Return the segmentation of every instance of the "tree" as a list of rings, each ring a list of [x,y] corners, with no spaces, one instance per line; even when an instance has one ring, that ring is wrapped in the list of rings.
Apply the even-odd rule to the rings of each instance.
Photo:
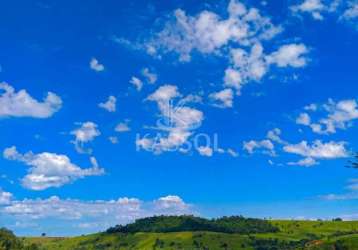
[[[351,168],[358,169],[358,152],[356,153],[355,153],[353,157],[354,159],[349,161],[349,166],[346,167]]]

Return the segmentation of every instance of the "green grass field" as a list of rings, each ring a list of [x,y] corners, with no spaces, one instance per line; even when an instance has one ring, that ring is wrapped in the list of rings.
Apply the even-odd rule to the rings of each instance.
[[[232,234],[209,232],[184,232],[162,233],[135,233],[131,234],[115,233],[113,234],[101,233],[78,237],[68,238],[51,238],[47,237],[35,238],[22,238],[26,245],[33,243],[39,245],[40,249],[55,250],[102,250],[135,249],[147,250],[158,249],[168,250],[171,249],[208,249],[212,250],[227,249],[233,249],[237,250],[244,249],[257,249],[261,250],[278,249],[286,250],[295,249],[302,249],[317,250],[321,249],[352,250],[358,250],[358,222],[298,221],[272,221],[271,223],[279,228],[281,232],[275,233],[251,234],[246,235],[242,234]]]

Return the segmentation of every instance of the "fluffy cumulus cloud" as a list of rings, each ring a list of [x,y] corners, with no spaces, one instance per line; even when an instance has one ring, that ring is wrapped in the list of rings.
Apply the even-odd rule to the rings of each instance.
[[[270,18],[261,14],[259,10],[255,8],[251,8],[236,0],[231,0],[227,7],[227,15],[222,16],[214,12],[205,10],[193,16],[189,15],[183,10],[179,9],[175,11],[172,19],[166,22],[163,29],[147,44],[152,48],[151,52],[155,54],[172,53],[179,55],[179,60],[183,62],[190,61],[193,54],[198,53],[202,54],[228,57],[227,67],[223,74],[224,88],[232,88],[239,95],[243,86],[250,82],[260,82],[273,66],[282,68],[287,67],[300,68],[306,66],[308,61],[307,56],[309,50],[305,44],[284,44],[275,51],[265,52],[263,45],[275,38],[278,33],[282,32],[282,28],[273,24]],[[221,106],[230,107],[232,104],[231,92],[224,90],[222,92],[214,93],[211,97],[222,102]]]
[[[98,129],[98,128],[97,124],[87,121],[89,122],[79,123],[80,127],[72,131],[71,130],[71,135],[75,135],[75,140],[72,142],[75,144],[76,150],[80,153],[91,153],[92,149],[86,149],[84,148],[84,144],[85,144],[92,141],[97,137],[101,135],[101,133]]]
[[[257,149],[262,149],[264,153],[270,154],[271,155],[275,155],[275,147],[273,143],[269,140],[265,139],[267,140],[255,141],[253,140],[246,142],[243,143],[243,149],[247,151],[249,154],[253,154]]]
[[[255,43],[248,52],[247,50],[241,48],[231,49],[231,65],[225,70],[224,82],[225,86],[233,88],[236,90],[238,95],[241,94],[241,90],[244,85],[252,81],[260,82],[268,72],[273,64],[281,68],[289,67],[296,68],[305,67],[308,61],[307,55],[310,50],[303,44],[289,44],[283,45],[270,54],[265,54],[263,46],[259,43]]]
[[[297,162],[291,162],[288,164],[292,165],[311,166],[317,164],[316,159],[320,159],[327,160],[350,157],[349,151],[345,148],[346,142],[336,142],[332,141],[325,143],[321,141],[317,140],[310,145],[307,141],[303,141],[297,144],[290,144],[286,145],[283,149],[285,152],[302,156],[305,158]]]
[[[324,19],[324,15],[331,14],[337,12],[339,7],[343,4],[343,1],[339,0],[301,0],[295,5],[291,6],[291,10],[293,13],[298,15],[303,14],[308,14],[312,16],[315,20],[322,20]]]
[[[311,15],[313,19],[321,21],[325,19],[328,15],[336,17],[340,21],[347,22],[353,24],[353,26],[357,27],[358,9],[358,5],[357,1],[351,0],[353,1],[331,0],[300,0],[294,5],[290,7],[291,11],[296,15],[301,16],[302,14],[306,14]]]
[[[193,102],[197,98],[192,98],[192,96],[183,97],[179,92],[177,87],[173,85],[163,85],[157,89],[154,93],[147,97],[146,101],[152,101],[156,103],[160,112],[160,115],[155,128],[159,133],[155,136],[143,137],[136,140],[137,147],[157,153],[178,149],[186,143],[194,130],[200,126],[204,118],[203,113],[199,110],[188,106],[188,102]]]
[[[213,105],[217,107],[224,108],[231,108],[233,105],[233,99],[234,95],[232,90],[228,88],[229,89],[225,89],[218,92],[215,92],[209,95],[209,98],[213,101]]]
[[[247,151],[249,154],[253,154],[255,151],[260,149],[262,153],[268,154],[272,156],[276,156],[275,148],[275,144],[274,143],[278,144],[282,144],[286,145],[288,143],[287,142],[281,139],[281,131],[278,127],[267,132],[266,139],[260,140],[252,140],[243,142],[243,149]]]
[[[97,72],[105,71],[104,70],[105,68],[103,64],[100,64],[98,60],[96,58],[92,58],[89,64],[91,69]]]
[[[116,101],[117,101],[116,97],[112,96],[109,96],[107,101],[103,103],[99,103],[99,107],[104,109],[108,111],[109,112],[115,112],[116,110]]]
[[[0,203],[0,213],[4,216],[14,217],[19,222],[25,221],[26,227],[38,227],[44,220],[49,221],[55,220],[63,223],[70,222],[89,230],[89,232],[104,230],[111,226],[118,224],[124,224],[132,222],[136,219],[156,215],[176,215],[194,213],[193,206],[184,202],[179,196],[173,195],[170,195],[150,201],[143,201],[136,198],[129,198],[125,197],[114,200],[93,200],[85,201],[74,199],[62,199],[56,196],[45,199],[29,199],[19,200],[6,198],[6,202]],[[13,195],[9,193],[10,197]]]
[[[59,111],[62,106],[62,102],[61,98],[52,92],[48,92],[46,96],[42,101],[38,101],[28,94],[26,90],[23,89],[17,92],[15,90],[12,86],[6,83],[0,83],[0,117],[24,117],[43,118],[47,118],[52,116],[55,112]]]
[[[258,9],[254,8],[249,8],[240,2],[235,0],[231,0],[227,8],[228,15],[225,19],[216,13],[209,11],[201,11],[198,15],[194,16],[187,15],[184,10],[178,9],[174,12],[173,19],[169,21],[165,24],[164,29],[160,31],[151,43],[150,47],[155,49],[156,52],[173,52],[178,54],[181,61],[190,61],[192,52],[197,51],[201,53],[208,54],[214,53],[219,54],[221,49],[225,49],[232,43],[245,46],[249,45],[258,40],[269,40],[282,30],[274,25],[269,18],[261,15]]]
[[[307,126],[311,128],[313,132],[320,134],[332,134],[337,132],[337,129],[346,129],[351,126],[354,121],[358,119],[358,105],[355,99],[348,99],[337,102],[330,100],[325,104],[321,105],[313,104],[310,105],[305,108],[307,112],[301,113],[296,120],[296,123],[302,125]],[[324,115],[316,121],[315,121],[308,112],[311,112],[315,115]]]
[[[173,195],[167,195],[169,196],[162,197],[154,201],[155,209],[155,210],[158,215],[158,212],[161,213],[161,211],[171,211],[171,214],[180,214],[189,211],[190,205],[184,202],[179,196]]]
[[[91,158],[92,167],[90,168],[83,169],[71,162],[71,161],[67,156],[53,153],[45,152],[38,154],[36,154],[29,152],[22,154],[17,151],[16,147],[13,146],[4,150],[3,155],[6,159],[22,162],[30,167],[27,174],[21,181],[23,186],[29,189],[36,190],[43,190],[52,187],[60,187],[81,178],[88,176],[102,175],[105,171],[101,168],[99,168],[95,158]]]

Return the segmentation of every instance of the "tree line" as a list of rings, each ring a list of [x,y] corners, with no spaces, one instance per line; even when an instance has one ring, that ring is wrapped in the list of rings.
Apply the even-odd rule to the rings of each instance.
[[[190,215],[183,215],[181,216],[155,216],[146,218],[138,219],[133,223],[125,225],[118,225],[107,230],[107,233],[126,233],[149,232],[165,233],[170,232],[199,231],[206,231],[228,233],[239,233],[243,234],[258,233],[274,233],[279,231],[279,229],[266,220],[250,218],[246,218],[239,216],[224,217],[216,219],[208,219],[197,217]]]

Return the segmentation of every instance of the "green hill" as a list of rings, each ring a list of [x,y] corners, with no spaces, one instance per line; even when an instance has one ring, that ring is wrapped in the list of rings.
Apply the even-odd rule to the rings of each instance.
[[[117,232],[126,233],[149,232],[159,232],[163,233],[170,232],[200,231],[247,234],[248,233],[272,233],[280,231],[277,227],[273,226],[270,222],[260,219],[245,218],[241,216],[224,217],[222,218],[208,220],[208,219],[198,217],[183,215],[185,216],[157,216],[146,218],[136,220],[134,223],[123,226],[119,225],[115,227],[108,229],[106,233],[113,233]]]
[[[85,236],[66,238],[52,238],[48,237],[26,238],[17,239],[22,246],[36,245],[40,250],[152,250],[194,250],[198,249],[223,250],[309,250],[358,250],[358,222],[328,221],[290,221],[245,219],[241,217],[225,217],[220,219],[210,220],[189,216],[161,216],[142,219],[126,226],[117,226],[104,232]],[[263,224],[268,231],[257,232],[258,228],[262,229]],[[247,231],[241,231],[243,225],[248,225]],[[0,248],[0,250],[9,250],[18,248]],[[223,231],[228,230],[230,232],[218,232],[218,228]],[[191,229],[189,232],[181,230]]]

